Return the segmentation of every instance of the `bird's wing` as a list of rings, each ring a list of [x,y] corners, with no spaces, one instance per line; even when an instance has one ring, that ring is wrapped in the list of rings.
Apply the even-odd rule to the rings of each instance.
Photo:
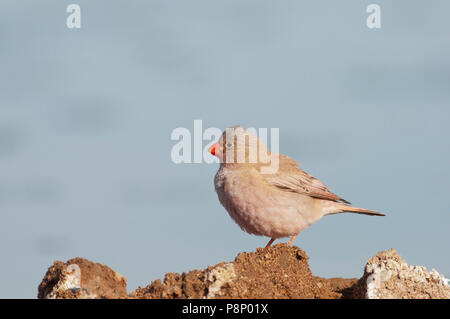
[[[284,190],[298,193],[308,195],[312,197],[334,201],[338,202],[340,201],[349,204],[351,203],[329,191],[327,186],[317,179],[299,168],[299,164],[294,160],[284,155],[279,155],[279,169],[277,173],[273,174],[263,174],[266,181],[270,184]]]

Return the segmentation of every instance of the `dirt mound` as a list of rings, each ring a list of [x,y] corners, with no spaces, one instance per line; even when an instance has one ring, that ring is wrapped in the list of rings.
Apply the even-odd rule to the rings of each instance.
[[[134,298],[341,298],[346,296],[341,292],[353,285],[358,279],[326,279],[313,276],[308,263],[308,257],[304,251],[297,247],[289,247],[284,244],[278,244],[266,250],[258,248],[256,252],[240,253],[232,263],[221,263],[201,271],[197,270],[181,274],[167,273],[163,282],[156,280],[146,287],[137,289],[129,295]]]

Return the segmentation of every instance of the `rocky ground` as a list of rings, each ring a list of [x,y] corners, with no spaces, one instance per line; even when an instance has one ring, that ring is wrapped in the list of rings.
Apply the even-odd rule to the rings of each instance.
[[[266,250],[259,248],[254,252],[240,253],[233,262],[223,262],[202,270],[194,270],[187,273],[167,273],[163,281],[157,279],[145,287],[139,287],[127,294],[126,278],[108,267],[82,258],[75,258],[66,262],[56,261],[48,270],[38,289],[38,298],[135,298],[139,299],[156,298],[317,298],[321,299],[362,298],[378,299],[383,298],[450,298],[450,282],[435,270],[428,271],[423,266],[409,266],[394,249],[378,253],[367,262],[361,279],[325,278],[312,275],[308,262],[308,257],[304,251],[297,247],[290,247],[284,244],[278,244]]]

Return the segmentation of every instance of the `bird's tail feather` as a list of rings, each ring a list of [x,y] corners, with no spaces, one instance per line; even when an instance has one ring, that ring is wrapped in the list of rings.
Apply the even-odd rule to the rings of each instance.
[[[371,210],[360,208],[349,206],[345,204],[340,204],[339,206],[335,206],[336,210],[332,212],[331,213],[331,214],[344,213],[348,212],[350,213],[354,213],[367,215],[374,216],[386,216],[385,214]]]

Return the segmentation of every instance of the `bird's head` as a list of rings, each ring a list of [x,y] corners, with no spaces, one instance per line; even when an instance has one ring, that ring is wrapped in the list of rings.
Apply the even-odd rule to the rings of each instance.
[[[256,165],[263,162],[267,163],[267,158],[270,154],[266,145],[257,137],[255,133],[248,129],[238,126],[233,126],[228,128],[223,132],[221,137],[218,142],[214,144],[209,148],[209,152],[220,159],[223,164],[233,164]]]

